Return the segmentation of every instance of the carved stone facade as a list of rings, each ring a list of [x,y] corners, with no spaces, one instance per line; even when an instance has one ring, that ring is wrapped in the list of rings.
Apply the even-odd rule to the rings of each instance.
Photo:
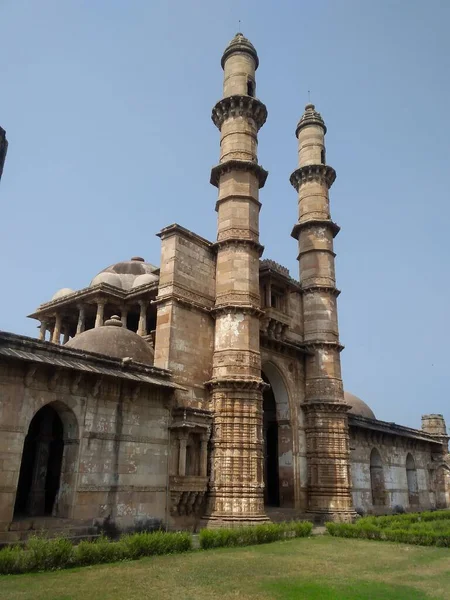
[[[258,132],[267,119],[267,109],[256,97],[256,72],[259,62],[255,47],[240,33],[226,47],[221,63],[224,70],[223,97],[213,108],[212,119],[220,132],[220,159],[211,172],[211,183],[218,189],[216,242],[211,242],[175,223],[162,229],[160,267],[136,257],[105,268],[83,290],[61,289],[30,316],[40,321],[39,340],[0,333],[0,540],[15,541],[20,531],[45,517],[45,528],[61,521],[113,526],[122,529],[161,525],[177,528],[211,527],[261,522],[286,509],[286,516],[350,521],[358,512],[385,512],[450,506],[450,467],[445,424],[441,415],[424,415],[421,431],[378,421],[368,405],[344,391],[341,373],[334,244],[339,228],[331,219],[329,190],[337,175],[325,160],[325,122],[309,103],[296,128],[300,161],[290,180],[298,195],[298,218],[291,235],[298,241],[299,281],[290,276],[288,269],[263,256],[259,237],[260,193],[268,175],[257,159]]]

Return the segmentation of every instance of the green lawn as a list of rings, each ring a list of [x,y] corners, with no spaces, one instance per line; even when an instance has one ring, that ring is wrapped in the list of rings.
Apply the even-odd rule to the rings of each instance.
[[[0,598],[10,600],[91,600],[159,600],[269,599],[296,600],[419,600],[431,598],[450,599],[450,549],[430,548],[389,543],[318,536],[313,538],[293,540],[251,547],[198,551],[181,555],[152,557],[132,562],[81,568],[55,572],[0,577]]]

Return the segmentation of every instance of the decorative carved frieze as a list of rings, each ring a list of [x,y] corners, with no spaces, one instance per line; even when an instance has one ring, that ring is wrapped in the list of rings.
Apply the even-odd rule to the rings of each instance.
[[[302,290],[304,295],[311,294],[318,294],[320,295],[325,294],[329,294],[337,297],[340,295],[341,291],[334,286],[322,285],[312,285],[309,287],[302,288]]]
[[[232,390],[257,390],[262,391],[270,386],[260,378],[242,377],[222,377],[220,378],[214,378],[206,382],[205,385],[212,389],[222,389],[223,391]]]
[[[211,296],[200,292],[198,290],[194,291],[178,283],[169,283],[160,286],[158,293],[157,302],[159,303],[171,297],[176,297],[181,300],[184,300],[205,308],[213,307],[215,299]]]
[[[306,182],[315,181],[326,185],[329,189],[334,182],[336,177],[336,173],[334,169],[327,165],[315,164],[317,165],[309,165],[301,167],[294,171],[290,177],[290,184],[298,191],[301,185]]]
[[[211,173],[210,183],[216,187],[218,187],[221,176],[232,171],[244,171],[254,174],[258,180],[259,188],[263,188],[268,175],[268,172],[261,167],[258,163],[244,160],[229,160],[212,168]]]
[[[166,492],[166,486],[151,486],[129,485],[120,485],[83,485],[79,486],[77,491],[80,493],[85,492]]]
[[[219,249],[232,247],[237,248],[244,246],[249,247],[257,252],[259,258],[263,254],[264,248],[259,242],[253,239],[249,236],[245,238],[237,237],[232,237],[231,235],[226,238],[216,242],[215,247]]]
[[[243,303],[239,304],[240,297],[229,298],[231,294],[224,297],[220,296],[218,299],[219,304],[211,310],[211,314],[216,318],[220,315],[232,313],[232,314],[239,313],[244,313],[259,317],[265,314],[259,307],[255,297],[252,299],[256,302],[253,304]],[[227,302],[227,300],[232,300],[232,302]]]
[[[297,223],[293,228],[291,234],[293,238],[298,240],[301,231],[305,229],[312,229],[315,227],[328,227],[332,232],[334,238],[340,232],[340,227],[334,222],[330,219],[318,218],[311,218],[308,215],[308,219]]]
[[[267,108],[261,101],[251,96],[238,95],[234,95],[222,99],[213,107],[211,117],[216,127],[220,130],[225,120],[236,117],[243,117],[254,122],[258,131],[263,126],[267,118]]]
[[[161,439],[157,438],[153,438],[146,436],[138,436],[126,434],[119,434],[112,433],[93,431],[85,431],[82,436],[87,439],[97,440],[101,440],[116,441],[121,442],[146,444],[167,445],[168,441],[164,438]]]

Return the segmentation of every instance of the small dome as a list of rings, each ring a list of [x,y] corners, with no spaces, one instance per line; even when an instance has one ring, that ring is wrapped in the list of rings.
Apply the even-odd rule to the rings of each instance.
[[[137,287],[158,281],[158,277],[156,274],[152,273],[146,273],[148,274],[143,274],[136,277],[132,285],[132,289],[137,288]]]
[[[52,296],[52,301],[55,300],[56,300],[73,293],[75,291],[70,288],[63,288],[59,290]]]
[[[360,416],[371,419],[376,419],[375,415],[369,406],[362,400],[356,396],[350,393],[345,391],[344,394],[344,398],[347,404],[351,405],[351,409],[349,410],[349,414]]]
[[[149,344],[140,336],[133,332],[123,327],[119,316],[113,316],[101,327],[91,329],[77,335],[66,343],[65,346],[75,349],[102,354],[107,356],[121,359],[130,358],[136,362],[148,364],[153,364],[153,351]]]
[[[103,283],[108,284],[114,287],[118,288],[122,288],[121,278],[116,274],[108,272],[101,272],[93,278],[90,284],[90,287],[93,287],[99,284]]]
[[[103,282],[128,291],[132,288],[136,278],[142,275],[154,275],[154,281],[158,280],[158,268],[152,264],[148,263],[141,257],[134,257],[127,261],[123,261],[110,266],[105,269],[93,278],[90,285],[91,287]]]
[[[255,62],[255,69],[257,69],[259,65],[259,61],[257,53],[255,48],[253,45],[242,33],[238,32],[230,42],[226,48],[224,52],[221,61],[221,65],[223,69],[225,62],[230,55],[236,52],[246,53],[250,55],[254,58]]]
[[[303,127],[310,125],[320,125],[324,130],[325,134],[327,130],[324,121],[320,113],[315,110],[314,104],[307,104],[305,107],[305,111],[299,121],[297,125],[296,132],[297,137],[299,132]]]

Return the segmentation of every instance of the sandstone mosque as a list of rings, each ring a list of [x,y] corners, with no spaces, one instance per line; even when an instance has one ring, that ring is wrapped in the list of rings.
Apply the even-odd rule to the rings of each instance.
[[[290,234],[298,241],[299,281],[292,277],[286,268],[264,257],[259,237],[260,195],[268,174],[257,160],[257,136],[267,117],[266,107],[256,96],[257,51],[240,32],[225,49],[220,63],[224,71],[223,96],[212,110],[212,119],[220,134],[220,159],[211,172],[211,184],[217,188],[217,241],[211,242],[175,223],[160,230],[161,256],[158,267],[137,256],[103,269],[83,290],[61,289],[29,315],[40,323],[39,339],[0,332],[0,542],[21,539],[34,529],[74,530],[105,526],[126,530],[160,525],[172,528],[218,527],[257,523],[280,516],[348,521],[358,514],[442,508],[450,506],[450,463],[446,428],[442,414],[424,414],[420,430],[378,420],[368,405],[342,388],[333,238],[340,232],[330,215],[329,191],[337,175],[326,159],[324,119],[310,103],[297,123],[298,167],[289,178],[298,198],[298,218]],[[7,148],[3,133],[3,159]]]

